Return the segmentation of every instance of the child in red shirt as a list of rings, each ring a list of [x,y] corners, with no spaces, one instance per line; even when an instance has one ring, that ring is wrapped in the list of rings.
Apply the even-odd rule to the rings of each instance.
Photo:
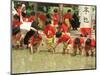
[[[45,27],[46,17],[45,13],[41,12],[37,14],[38,24],[39,22],[40,28],[44,28]]]
[[[42,36],[40,34],[36,33],[30,38],[29,43],[29,48],[31,49],[31,53],[35,52],[35,50],[37,50],[40,45],[42,41]]]
[[[18,27],[23,23],[21,22],[20,21],[20,17],[16,14],[13,16],[12,25],[13,28]]]
[[[75,38],[73,41],[73,55],[76,55],[77,51],[78,50],[79,50],[79,54],[83,53],[82,52],[84,41],[84,39],[82,38]]]
[[[84,47],[86,54],[86,56],[90,56],[89,55],[93,56],[93,49],[95,49],[96,45],[96,41],[93,39],[88,38],[85,42],[85,49]]]
[[[68,25],[64,23],[60,26],[60,31],[65,33],[68,32]]]
[[[44,33],[48,39],[49,38],[50,38],[55,35],[55,31],[54,27],[49,24],[44,28]]]
[[[46,19],[46,16],[43,14],[41,14],[37,17],[41,19],[40,20],[44,21],[45,23]]]
[[[12,35],[16,35],[19,31],[20,33],[20,26],[22,23],[21,21],[20,23],[20,18],[17,14],[15,15],[14,15],[12,23]]]
[[[31,16],[27,16],[27,14],[23,13],[22,14],[22,20],[25,22],[31,22],[35,21],[35,12],[33,10],[30,15]]]
[[[28,20],[28,22],[32,22],[35,21],[35,13],[36,12],[32,11],[30,16]]]
[[[56,31],[52,25],[51,27],[51,21],[47,21],[46,23],[47,25],[44,29],[44,33],[46,36],[46,38],[47,42],[46,40],[48,51],[51,51],[53,43],[54,43],[54,38]]]
[[[63,54],[65,54],[66,49],[68,53],[68,50],[71,50],[67,47],[72,46],[72,41],[71,37],[67,34],[63,33],[59,31],[56,33],[56,38],[58,38],[58,39],[54,47],[55,48],[56,48],[58,44],[63,43],[64,47],[63,48]]]
[[[65,15],[63,17],[64,20],[67,19],[71,20],[72,18],[72,14],[70,8],[67,12],[66,14],[65,12]]]
[[[21,39],[20,41],[21,34],[20,31],[20,25],[23,23],[20,22],[20,18],[17,14],[13,16],[12,27],[12,44],[14,47],[18,45],[19,47],[20,44]],[[18,48],[18,47],[17,46],[17,48]]]
[[[53,20],[53,24],[56,28],[58,25],[59,19],[60,17],[58,13],[58,10],[56,9],[54,9]]]
[[[63,17],[64,23],[68,25],[68,30],[70,30],[71,26],[70,20],[71,22],[72,18],[72,14],[70,8],[65,15]]]

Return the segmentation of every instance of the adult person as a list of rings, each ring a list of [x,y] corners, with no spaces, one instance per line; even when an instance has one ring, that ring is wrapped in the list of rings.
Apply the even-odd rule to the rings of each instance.
[[[72,17],[73,19],[72,18],[71,23],[73,30],[77,30],[77,28],[78,28],[80,24],[78,16],[75,12]]]

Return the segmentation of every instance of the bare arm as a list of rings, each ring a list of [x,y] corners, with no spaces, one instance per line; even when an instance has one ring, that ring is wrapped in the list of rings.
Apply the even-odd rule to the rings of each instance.
[[[36,31],[38,30],[32,27],[29,28],[35,31]]]
[[[69,27],[70,25],[69,19],[65,19],[65,22]]]

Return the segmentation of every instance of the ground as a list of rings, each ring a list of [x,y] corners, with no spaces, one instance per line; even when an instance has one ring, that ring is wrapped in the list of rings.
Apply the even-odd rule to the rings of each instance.
[[[62,52],[62,45],[59,45],[57,49],[56,48],[56,52],[57,53],[53,54],[47,51],[47,49],[41,46],[40,48],[40,52],[34,53],[35,54],[30,54],[29,49],[12,49],[12,73],[22,73],[37,72],[52,71],[67,70],[85,69],[94,69],[96,68],[96,64],[95,57],[91,57],[91,56],[88,57],[79,55],[75,56],[72,56],[68,54],[63,55],[61,52]],[[74,34],[73,37],[77,36],[79,35],[74,33],[76,33],[75,31],[71,31],[72,34]]]
[[[15,73],[21,73],[36,72],[51,71],[67,70],[83,69],[94,69],[95,67],[95,57],[87,57],[78,55],[76,56],[71,56],[67,54],[63,55],[59,52],[58,54],[58,52],[54,54],[49,53],[46,51],[42,51],[38,53],[32,54],[29,53],[29,50],[25,49],[27,50],[14,50],[13,49],[12,54],[13,52],[12,57],[13,55],[12,60],[12,72]]]

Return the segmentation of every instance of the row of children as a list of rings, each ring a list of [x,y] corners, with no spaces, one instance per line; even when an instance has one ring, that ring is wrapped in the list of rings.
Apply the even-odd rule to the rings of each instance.
[[[61,25],[57,28],[59,29],[55,29],[55,27],[51,25],[51,21],[49,17],[48,16],[47,14],[48,19],[47,17],[46,25],[43,31],[41,30],[43,32],[42,34],[38,31],[40,31],[38,26],[36,22],[34,22],[32,23],[30,31],[27,33],[24,39],[24,44],[27,44],[30,49],[31,49],[31,53],[34,53],[32,52],[36,50],[33,48],[37,48],[35,49],[39,48],[40,43],[41,45],[42,39],[42,35],[45,36],[46,36],[46,41],[44,41],[47,45],[48,52],[49,51],[54,53],[57,46],[61,43],[63,44],[63,54],[65,54],[66,49],[68,52],[72,50],[72,54],[75,54],[75,56],[78,49],[80,52],[81,53],[84,51],[88,57],[90,51],[90,55],[92,55],[96,52],[94,51],[95,49],[96,44],[95,39],[83,37],[72,38],[70,35],[71,34],[66,31],[68,29],[65,29],[66,25],[65,27],[64,25],[60,23]],[[53,41],[56,39],[56,42]]]
[[[65,51],[68,50],[72,50],[72,54],[76,54],[78,48],[81,54],[83,50],[84,52],[85,50],[85,52],[88,57],[90,51],[91,54],[89,55],[93,55],[93,52],[95,48],[96,44],[95,40],[90,38],[87,39],[83,37],[72,38],[69,32],[69,31],[71,27],[70,20],[72,19],[71,10],[68,10],[66,14],[63,17],[64,21],[61,23],[59,23],[60,19],[59,13],[58,13],[57,9],[54,9],[54,13],[53,16],[49,14],[39,13],[37,17],[34,12],[35,11],[31,11],[30,14],[30,16],[26,17],[25,16],[26,14],[22,12],[22,8],[19,10],[17,10],[18,14],[15,14],[13,18],[12,25],[12,33],[13,31],[12,35],[13,37],[12,39],[14,40],[14,44],[17,44],[29,47],[31,49],[31,53],[32,53],[36,50],[34,49],[38,49],[40,45],[42,42],[42,41],[46,43],[47,45],[48,51],[56,52],[55,51],[56,47],[61,43],[63,43],[64,47],[63,45],[63,54],[65,54]],[[25,35],[24,37],[20,30],[20,25],[24,22],[22,21],[27,22],[32,22],[30,29],[26,34],[23,34]],[[46,41],[43,41],[43,36],[47,36],[45,37]],[[41,30],[41,26],[44,26],[43,30],[42,28]],[[21,44],[21,43],[23,39],[24,43]],[[25,5],[22,6],[25,7]],[[56,42],[53,41],[57,40],[56,41]],[[53,24],[52,22],[53,20]],[[42,31],[42,35],[41,33]]]
[[[15,4],[13,2],[12,11],[12,15],[15,16],[13,15],[18,15],[19,16],[19,20],[21,23],[26,22],[32,22],[36,20],[34,19],[40,19],[39,22],[39,23],[43,23],[42,24],[46,21],[46,14],[48,14],[42,11],[38,11],[37,13],[33,12],[35,11],[34,8],[35,7],[32,3],[32,5],[28,5],[30,4],[26,2],[27,3],[23,3]],[[52,19],[52,26],[53,24],[56,28],[58,26],[58,22],[61,20],[61,16],[58,10],[59,9],[54,9],[53,13],[50,13],[50,15]],[[69,26],[70,29],[71,25],[69,22],[71,19],[72,21],[73,16],[72,18],[72,14],[71,10],[68,10],[67,13],[66,12],[63,16],[63,19],[65,23],[63,23],[67,25],[65,26]]]
[[[96,43],[95,39],[83,37],[79,37],[73,38],[70,36],[70,33],[65,33],[59,30],[56,32],[54,28],[49,24],[45,27],[45,28],[42,34],[40,34],[37,32],[31,37],[29,43],[28,42],[28,46],[31,50],[31,54],[32,53],[35,51],[37,50],[35,49],[39,49],[39,47],[42,42],[42,41],[46,43],[47,48],[49,52],[56,53],[54,52],[58,50],[55,48],[57,48],[59,44],[63,44],[63,52],[61,53],[65,54],[67,50],[67,53],[74,55],[76,55],[76,54],[78,50],[80,54],[83,54],[83,52],[86,56],[91,55],[91,56],[95,55],[95,51]],[[43,41],[42,35],[44,34],[46,41]]]
[[[58,27],[58,23],[60,19],[59,20],[60,17],[57,9],[54,9],[54,11],[53,15],[45,15],[47,14],[42,12],[36,13],[35,13],[33,9],[28,5],[26,4],[19,5],[21,4],[19,4],[15,7],[17,8],[12,8],[16,10],[13,10],[17,12],[15,13],[11,12],[13,13],[12,22],[12,32],[14,33],[12,33],[15,40],[16,41],[16,36],[14,35],[18,34],[17,35],[18,37],[17,38],[20,36],[20,33],[19,34],[16,33],[21,32],[20,31],[21,29],[20,30],[21,24],[22,26],[24,22],[30,22],[31,23],[37,20],[39,24],[39,27],[43,27],[44,29],[47,18],[53,19],[52,20],[53,23],[51,24],[55,27],[53,28],[57,28]],[[61,30],[65,32],[69,31],[68,30],[68,28],[70,27],[70,23],[69,23],[68,19],[66,19],[67,21],[65,22],[68,22],[69,26],[69,27],[68,27],[67,23],[63,23],[62,25],[62,29]],[[66,18],[71,18],[70,14],[70,10],[67,11],[69,12],[68,15],[66,13],[66,17],[64,14],[64,19]],[[27,8],[28,10],[30,7],[30,15],[26,13],[28,12],[25,12]],[[34,26],[33,25],[33,28],[31,27],[33,30]],[[17,39],[17,41],[18,40],[20,39]]]

